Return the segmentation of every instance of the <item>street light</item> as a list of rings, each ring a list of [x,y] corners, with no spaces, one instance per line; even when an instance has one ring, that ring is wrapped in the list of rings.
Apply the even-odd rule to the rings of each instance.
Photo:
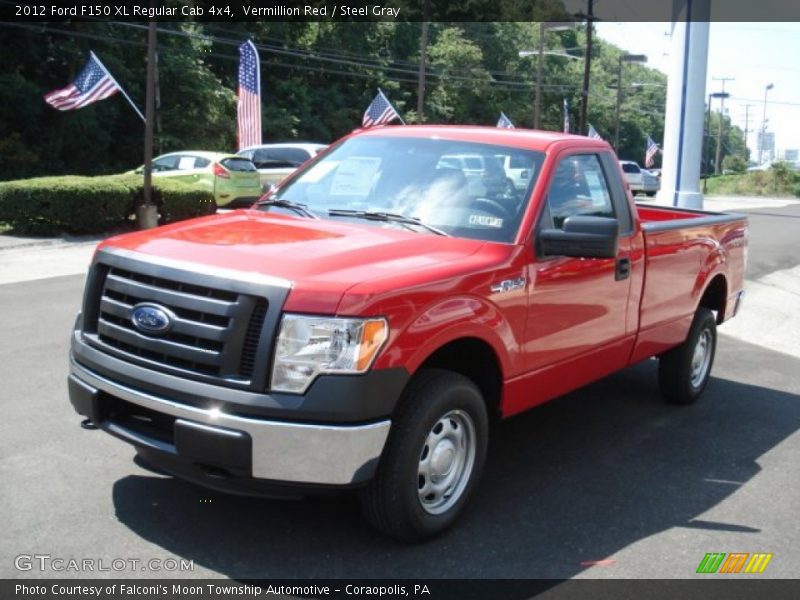
[[[617,93],[615,119],[615,128],[614,147],[616,153],[619,149],[620,110],[622,95],[622,66],[623,62],[636,62],[643,63],[647,62],[647,55],[642,55],[624,54],[619,56],[618,66]]]
[[[710,131],[711,103],[713,98],[719,98],[723,100],[730,97],[730,94],[725,92],[715,92],[709,94],[708,100],[706,122],[705,133],[706,133],[704,174],[703,181],[703,194],[707,193],[707,182],[709,173],[710,159]],[[721,114],[719,118],[723,118]]]
[[[759,142],[759,158],[758,162],[761,166],[763,158],[763,149],[766,133],[767,121],[766,117],[767,103],[767,99],[768,91],[774,88],[774,84],[770,83],[765,88],[764,102],[762,122],[761,134]]]
[[[568,22],[540,22],[539,42],[538,49],[537,72],[534,105],[534,112],[533,129],[540,129],[541,88],[542,82],[542,71],[543,57],[545,53],[544,48],[544,39],[546,31],[562,31],[574,29],[574,23]],[[522,57],[532,56],[535,51],[519,51],[517,56]]]

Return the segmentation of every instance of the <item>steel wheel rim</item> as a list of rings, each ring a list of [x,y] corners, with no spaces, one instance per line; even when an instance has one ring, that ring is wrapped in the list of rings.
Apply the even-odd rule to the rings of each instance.
[[[709,370],[711,360],[713,341],[711,333],[708,329],[704,329],[701,333],[695,346],[692,358],[690,370],[690,382],[693,388],[697,389],[702,385],[706,378]]]
[[[461,410],[452,410],[438,419],[429,432],[421,450],[418,468],[418,497],[423,510],[432,515],[442,514],[452,508],[463,495],[472,474],[476,453],[476,430],[473,420],[469,414]]]

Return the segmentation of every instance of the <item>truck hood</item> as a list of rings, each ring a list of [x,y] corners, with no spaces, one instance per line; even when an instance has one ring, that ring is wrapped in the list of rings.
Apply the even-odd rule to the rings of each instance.
[[[352,286],[375,280],[396,280],[397,288],[435,280],[448,271],[446,265],[475,254],[486,242],[457,238],[452,238],[402,229],[395,225],[389,227],[325,219],[314,220],[241,209],[227,214],[196,219],[155,229],[118,236],[105,241],[97,249],[118,248],[156,257],[192,263],[220,268],[281,278],[290,281],[291,291],[285,305],[286,310],[316,313],[334,314],[345,292]]]

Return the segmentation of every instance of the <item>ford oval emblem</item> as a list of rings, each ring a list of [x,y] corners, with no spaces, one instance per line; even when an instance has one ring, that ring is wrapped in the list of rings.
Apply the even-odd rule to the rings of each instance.
[[[144,333],[151,334],[161,334],[166,332],[172,327],[175,317],[173,313],[164,307],[158,305],[147,303],[141,303],[134,306],[131,313],[131,322],[136,329]]]

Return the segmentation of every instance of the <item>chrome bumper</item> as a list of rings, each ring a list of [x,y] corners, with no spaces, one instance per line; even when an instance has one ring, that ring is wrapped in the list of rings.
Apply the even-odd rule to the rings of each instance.
[[[165,414],[218,433],[223,436],[233,431],[246,433],[252,440],[252,477],[285,482],[330,485],[344,485],[366,481],[373,475],[387,438],[391,422],[387,420],[365,425],[349,426],[335,426],[295,423],[246,418],[224,413],[214,409],[207,410],[178,403],[121,385],[94,372],[71,360],[70,365],[71,378],[87,389],[93,389],[142,407]]]

